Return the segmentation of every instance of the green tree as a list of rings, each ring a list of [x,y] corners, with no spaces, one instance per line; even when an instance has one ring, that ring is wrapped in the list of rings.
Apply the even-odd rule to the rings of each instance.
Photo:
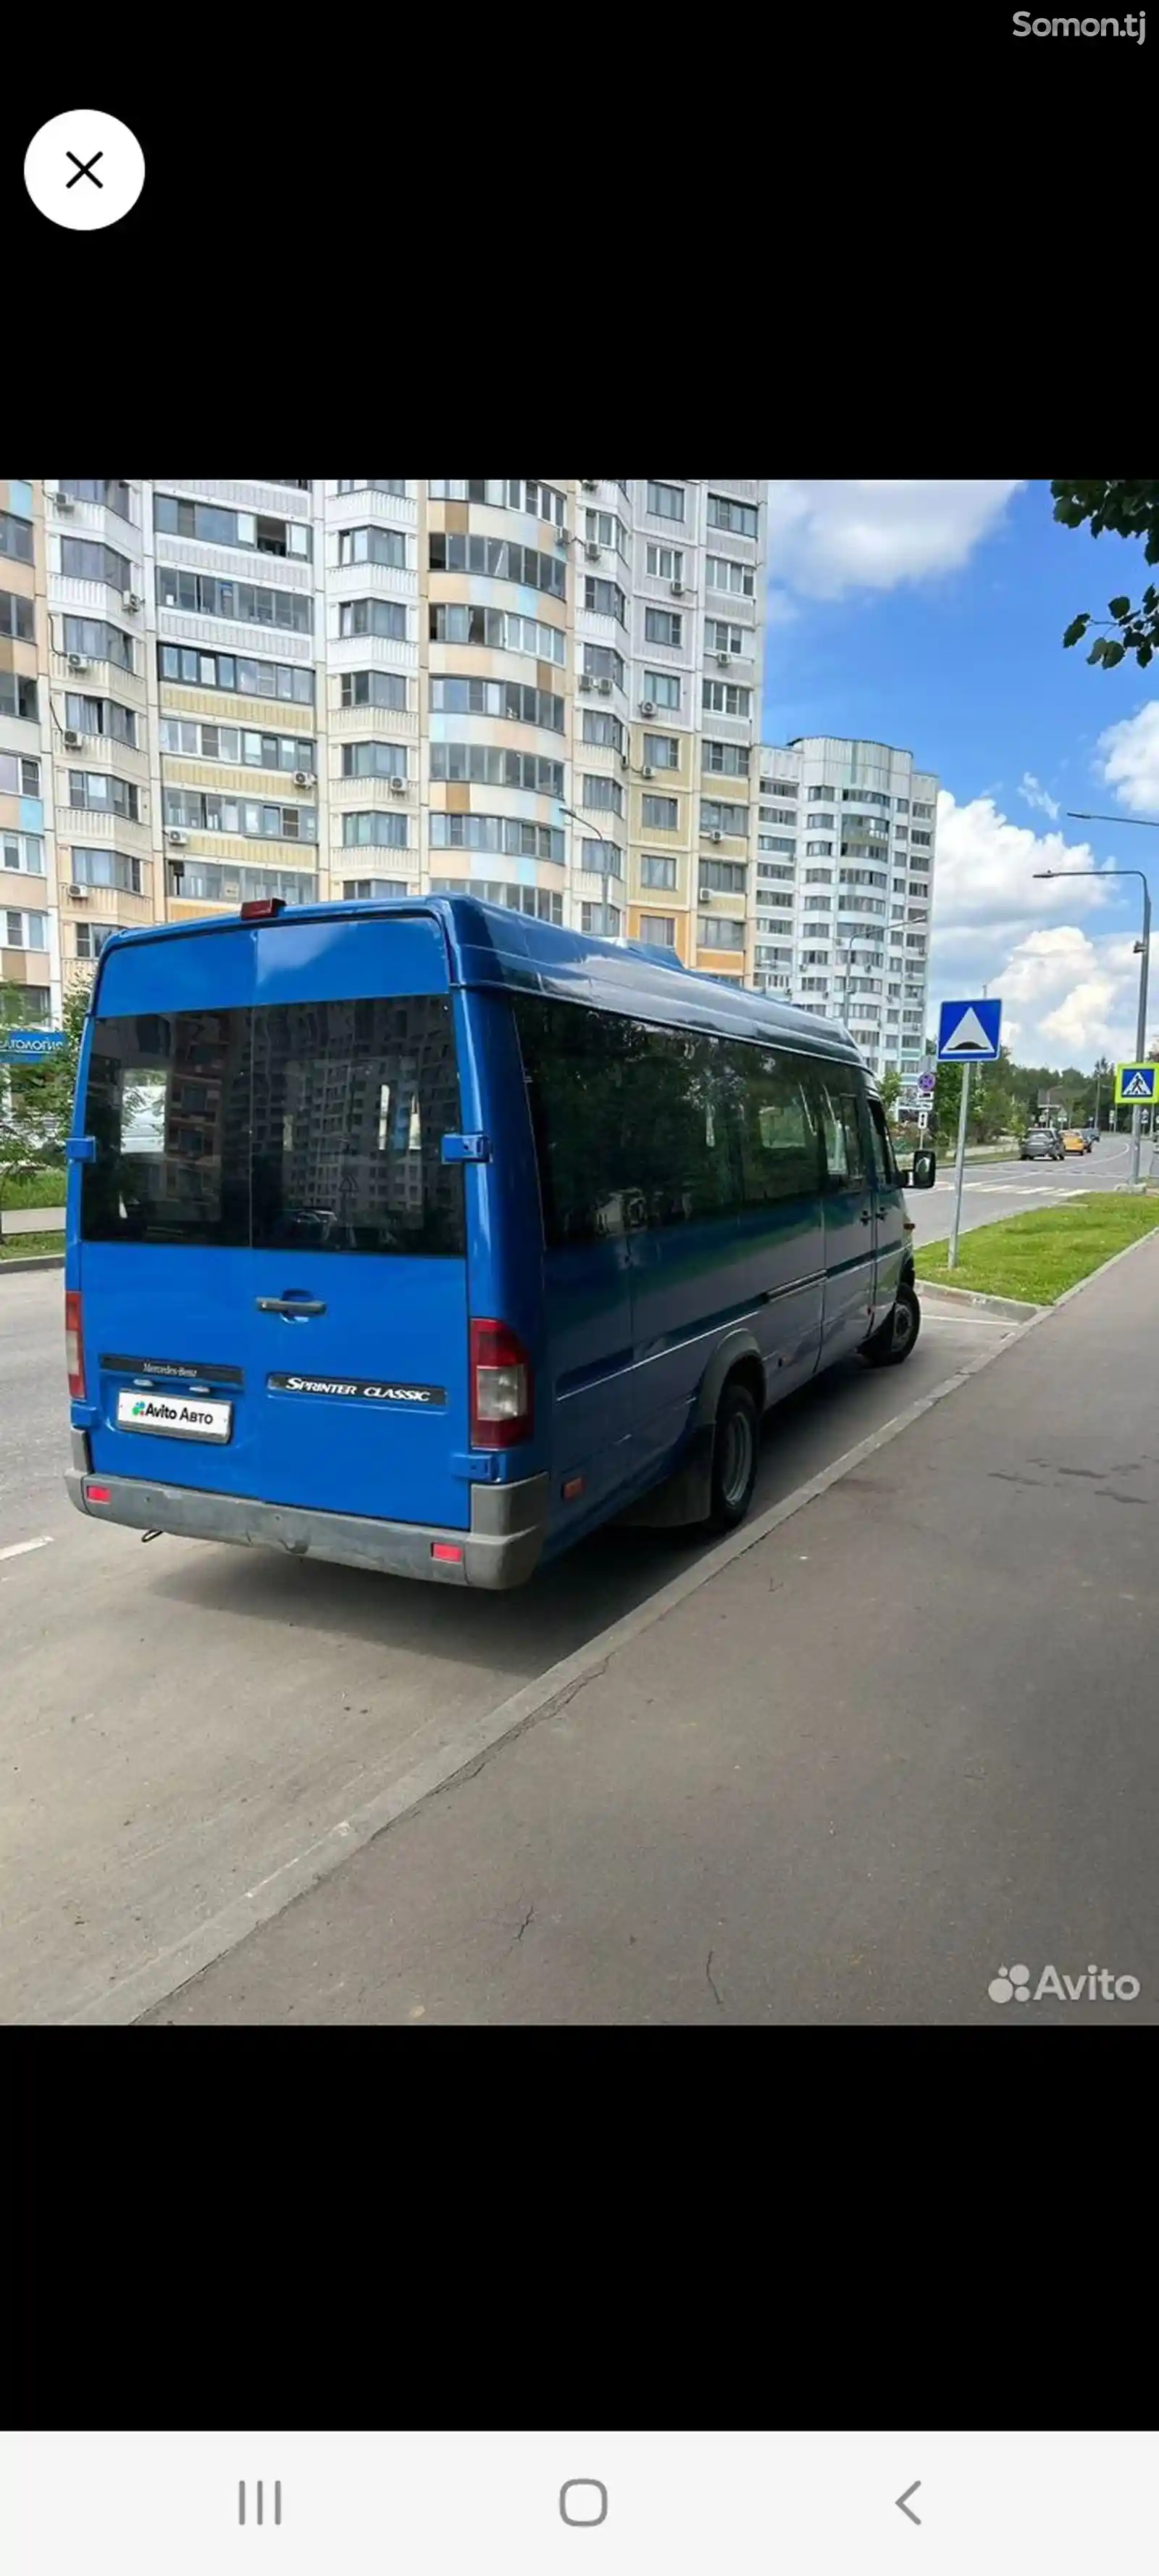
[[[887,1119],[892,1122],[901,1088],[901,1077],[896,1069],[890,1069],[882,1076],[880,1085],[881,1097]]]
[[[66,991],[62,1015],[66,1045],[42,1064],[7,1068],[0,1089],[0,1200],[12,1180],[64,1165],[65,1140],[70,1129],[80,1043],[88,1002],[88,986],[79,983]],[[0,986],[0,1025],[21,1025],[19,997],[14,1001],[14,988]]]
[[[1149,566],[1159,563],[1159,481],[1078,481],[1051,481],[1055,520],[1074,529],[1087,525],[1095,538],[1107,531],[1144,541],[1144,559]],[[1072,647],[1085,638],[1092,623],[1105,630],[1095,634],[1087,660],[1110,670],[1130,652],[1145,669],[1159,646],[1159,588],[1152,582],[1144,589],[1138,608],[1125,593],[1109,600],[1107,620],[1093,620],[1091,611],[1076,616],[1064,632],[1063,646]]]

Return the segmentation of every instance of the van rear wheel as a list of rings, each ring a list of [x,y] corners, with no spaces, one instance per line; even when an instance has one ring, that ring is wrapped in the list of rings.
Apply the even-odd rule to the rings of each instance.
[[[899,1365],[910,1356],[920,1329],[920,1305],[913,1286],[904,1281],[898,1290],[894,1306],[885,1322],[862,1349],[861,1356],[870,1365]]]
[[[722,1394],[716,1420],[713,1448],[710,1509],[704,1526],[716,1533],[728,1532],[741,1523],[749,1511],[759,1463],[757,1409],[751,1393],[740,1381],[727,1384]]]

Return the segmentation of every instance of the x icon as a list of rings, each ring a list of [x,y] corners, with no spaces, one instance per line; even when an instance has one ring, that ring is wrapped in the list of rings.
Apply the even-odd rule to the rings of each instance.
[[[99,150],[92,155],[89,164],[81,163],[77,155],[69,149],[67,157],[76,164],[76,175],[66,183],[67,189],[71,189],[82,176],[87,176],[98,189],[102,187],[103,182],[94,177],[94,166],[96,161],[103,157],[103,151]]]

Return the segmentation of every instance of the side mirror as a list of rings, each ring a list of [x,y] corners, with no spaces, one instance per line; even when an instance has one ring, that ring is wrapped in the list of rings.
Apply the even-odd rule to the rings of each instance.
[[[915,1153],[910,1181],[910,1186],[916,1189],[933,1187],[936,1175],[936,1155],[932,1149],[924,1148]]]

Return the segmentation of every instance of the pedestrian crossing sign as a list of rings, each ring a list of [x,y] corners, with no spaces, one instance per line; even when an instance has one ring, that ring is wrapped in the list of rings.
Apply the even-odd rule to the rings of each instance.
[[[1152,1062],[1118,1064],[1115,1069],[1116,1080],[1114,1097],[1116,1104],[1153,1104],[1157,1098],[1156,1077],[1159,1072],[1159,1064]]]

